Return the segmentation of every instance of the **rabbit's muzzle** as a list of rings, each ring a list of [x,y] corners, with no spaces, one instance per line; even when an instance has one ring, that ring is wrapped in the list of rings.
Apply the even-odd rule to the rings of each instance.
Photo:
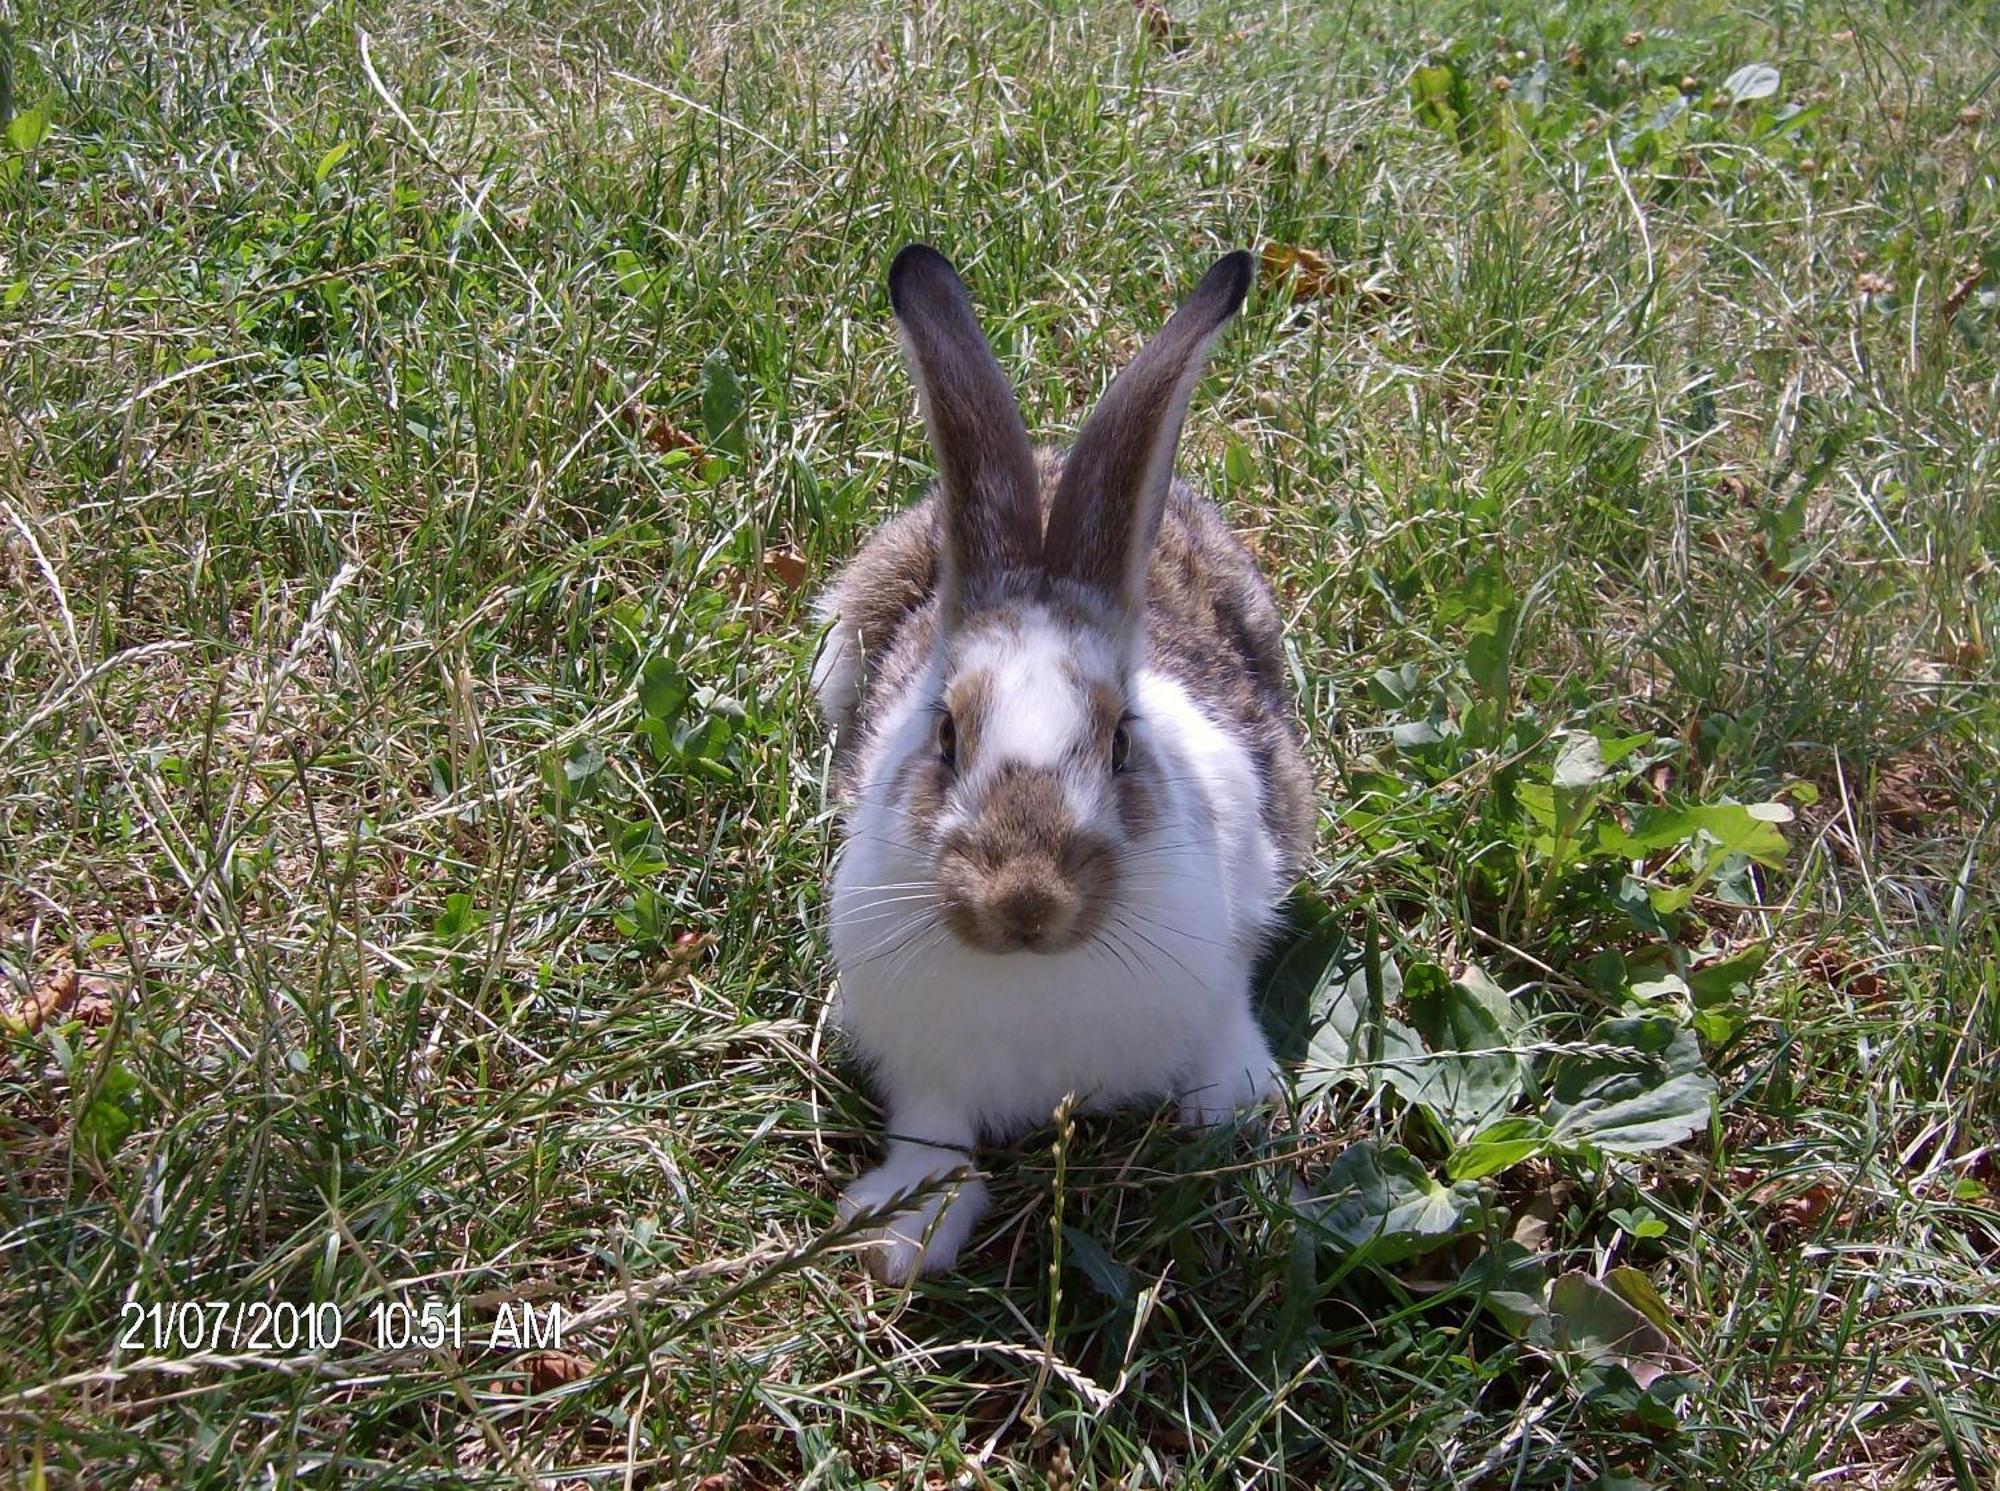
[[[938,874],[944,919],[969,946],[993,953],[1065,951],[1088,939],[1101,923],[1116,890],[1116,853],[1104,837],[1075,825],[1054,773],[1016,768],[1000,775],[983,793],[978,812],[939,845]]]

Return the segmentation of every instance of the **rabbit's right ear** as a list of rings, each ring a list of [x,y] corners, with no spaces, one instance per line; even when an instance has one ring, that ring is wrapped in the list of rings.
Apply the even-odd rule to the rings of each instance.
[[[938,591],[946,626],[955,623],[992,594],[1006,573],[1034,569],[1041,553],[1039,486],[1034,458],[1013,392],[979,327],[965,288],[947,259],[925,244],[909,244],[898,253],[889,271],[889,291],[909,365],[919,387],[920,400],[940,474],[942,537]]]
[[[1180,308],[1111,384],[1086,422],[1065,464],[1052,502],[1045,542],[1045,564],[1051,577],[1075,582],[1100,595],[1128,629],[1136,630],[1145,612],[1148,563],[1168,499],[1175,448],[1190,397],[1204,366],[1209,347],[1241,305],[1251,281],[1255,261],[1241,249],[1215,262]]]

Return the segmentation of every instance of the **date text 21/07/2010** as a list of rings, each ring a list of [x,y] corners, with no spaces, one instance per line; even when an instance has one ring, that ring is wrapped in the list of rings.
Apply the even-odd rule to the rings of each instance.
[[[289,1301],[187,1301],[144,1304],[128,1300],[122,1307],[117,1349],[161,1354],[228,1353],[260,1354],[335,1350],[346,1340],[346,1310],[337,1303],[300,1304]],[[463,1303],[433,1297],[418,1301],[402,1298],[376,1300],[364,1310],[358,1342],[379,1350],[464,1348],[468,1344],[495,1349],[561,1349],[567,1318],[560,1302],[539,1306],[526,1301],[501,1303],[491,1321],[467,1323]]]

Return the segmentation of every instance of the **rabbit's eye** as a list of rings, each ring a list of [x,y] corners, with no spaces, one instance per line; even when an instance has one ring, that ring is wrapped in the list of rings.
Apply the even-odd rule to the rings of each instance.
[[[940,711],[936,732],[936,747],[940,758],[947,767],[955,767],[957,763],[957,733],[954,719],[948,711]]]
[[[1111,770],[1115,773],[1122,773],[1128,769],[1131,745],[1131,737],[1128,725],[1122,721],[1115,729],[1112,738],[1110,756]]]

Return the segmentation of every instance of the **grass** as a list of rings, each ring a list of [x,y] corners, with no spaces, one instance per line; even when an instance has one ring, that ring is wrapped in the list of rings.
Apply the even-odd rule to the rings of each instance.
[[[12,1013],[0,1057],[0,1466],[25,1486],[1649,1485],[1991,1487],[2000,1479],[2000,953],[1993,804],[2000,796],[1998,12],[1991,6],[1481,4],[1255,7],[518,4],[108,5],[56,0],[13,13],[0,187],[0,1000]],[[1183,458],[1260,548],[1282,588],[1325,814],[1305,906],[1332,942],[1404,971],[1477,962],[1552,1034],[1649,999],[1698,1031],[1716,1108],[1689,1142],[1638,1156],[1545,1152],[1487,1177],[1467,1236],[1399,1261],[1330,1245],[1302,1200],[1352,1139],[1397,1140],[1435,1172],[1455,1140],[1371,1078],[1311,1082],[1262,1129],[1192,1141],[1155,1113],[1064,1123],[988,1156],[997,1208],[961,1272],[905,1295],[872,1288],[829,1229],[837,1180],[868,1162],[876,1116],[825,1032],[823,749],[804,697],[810,587],[922,484],[927,459],[881,289],[888,255],[912,237],[939,243],[964,269],[1036,433],[1055,438],[1220,248],[1296,245],[1324,262],[1255,294],[1196,401]],[[1784,854],[1729,858],[1698,838],[1640,871],[1691,895],[1650,945],[1610,899],[1632,856],[1562,861],[1518,803],[1576,731],[1646,742],[1593,811],[1628,827],[1664,802],[1790,804]],[[1636,1267],[1657,1291],[1677,1343],[1660,1384],[1501,1321],[1482,1270],[1513,1238],[1554,1274]],[[332,1302],[348,1334],[326,1352],[119,1349],[123,1307],[183,1300]],[[1763,961],[1708,1008],[1625,986],[1645,947]],[[501,1301],[603,1307],[551,1359],[483,1345]],[[379,1347],[369,1309],[434,1296],[464,1305],[463,1349]],[[1780,69],[1776,94],[1731,105],[1726,80],[1756,61]]]

